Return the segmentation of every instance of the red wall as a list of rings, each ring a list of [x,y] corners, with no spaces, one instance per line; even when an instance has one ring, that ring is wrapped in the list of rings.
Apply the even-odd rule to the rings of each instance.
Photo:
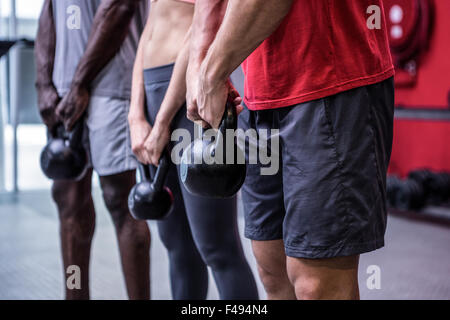
[[[450,109],[449,103],[450,85],[450,0],[434,0],[434,18],[433,23],[434,27],[430,41],[429,49],[422,58],[417,73],[417,82],[415,86],[410,88],[400,87],[396,88],[396,105],[412,109],[422,108],[429,109]],[[394,142],[390,168],[389,172],[403,176],[413,169],[426,167],[436,170],[446,170],[450,172],[450,121],[433,121],[396,119],[394,130]]]
[[[389,172],[405,177],[410,170],[426,167],[437,171],[444,170],[450,172],[450,149],[449,145],[450,129],[450,122],[410,120],[396,120],[394,128],[394,142]]]
[[[417,75],[417,83],[415,87],[411,88],[398,88],[396,91],[396,103],[400,105],[405,105],[411,108],[420,107],[449,108],[450,78],[450,0],[434,0],[434,16],[434,28],[430,40],[430,47],[421,60]]]

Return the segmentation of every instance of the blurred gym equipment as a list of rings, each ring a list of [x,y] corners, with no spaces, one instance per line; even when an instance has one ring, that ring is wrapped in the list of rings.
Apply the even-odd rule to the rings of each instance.
[[[387,194],[388,204],[390,207],[402,210],[412,210],[417,211],[422,209],[427,205],[439,206],[447,204],[450,199],[450,173],[438,172],[436,173],[426,169],[425,169],[411,171],[406,179],[402,180],[395,176],[390,176],[387,180]]]

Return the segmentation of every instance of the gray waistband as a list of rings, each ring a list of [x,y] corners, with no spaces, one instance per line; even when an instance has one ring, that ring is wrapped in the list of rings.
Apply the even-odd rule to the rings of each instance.
[[[170,81],[173,72],[174,66],[173,62],[172,64],[165,65],[157,67],[146,69],[143,71],[144,77],[144,83],[147,84],[162,82]]]

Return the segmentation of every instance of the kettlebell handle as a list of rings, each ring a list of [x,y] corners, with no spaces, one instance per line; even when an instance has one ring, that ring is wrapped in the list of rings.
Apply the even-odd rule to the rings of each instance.
[[[48,136],[54,139],[57,138],[63,138],[65,135],[65,130],[63,125],[61,124],[59,124],[50,129],[48,129]]]
[[[70,145],[74,148],[80,147],[82,143],[83,136],[84,124],[83,118],[80,118],[76,123],[71,132],[68,132],[68,138]]]
[[[227,101],[221,124],[217,133],[215,146],[213,150],[219,145],[220,137],[222,137],[224,145],[226,145],[226,130],[228,129],[237,130],[237,111],[235,105],[231,102],[227,100]],[[203,129],[199,124],[198,129],[199,137],[203,137],[204,131],[204,127]]]
[[[152,182],[153,186],[155,190],[159,191],[163,189],[166,178],[170,164],[169,152],[166,148],[161,156],[155,175],[152,181],[149,166],[143,164],[139,162],[138,168],[140,175],[142,181]]]
[[[83,117],[76,122],[76,123],[74,127],[71,132],[66,131],[64,126],[63,124],[59,124],[56,126],[51,130],[49,130],[49,134],[53,139],[58,138],[64,139],[69,141],[69,145],[73,148],[79,148],[82,141],[83,136],[84,124]]]
[[[219,129],[224,135],[227,129],[231,129],[236,130],[237,128],[237,112],[236,107],[232,102],[228,101],[227,101],[221,125]]]
[[[237,112],[236,108],[232,102],[228,101],[227,101],[225,109],[219,129],[219,131],[224,135],[227,129],[232,129],[236,130],[237,128]],[[202,137],[206,129],[199,125],[198,126],[198,132],[200,137]]]
[[[139,174],[141,178],[141,181],[149,181],[151,180],[149,167],[148,166],[143,164],[139,162],[138,164],[138,168]]]
[[[167,149],[166,148],[163,152],[159,161],[159,165],[156,172],[153,182],[154,189],[159,191],[163,189],[164,185],[168,172],[170,164],[170,160],[169,153]]]

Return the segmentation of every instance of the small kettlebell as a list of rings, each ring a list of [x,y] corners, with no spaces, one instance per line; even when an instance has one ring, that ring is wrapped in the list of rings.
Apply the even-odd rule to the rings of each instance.
[[[164,185],[170,164],[169,153],[166,150],[161,157],[153,182],[151,179],[149,166],[139,163],[139,169],[141,180],[141,182],[135,185],[130,192],[128,199],[128,206],[133,217],[137,220],[159,220],[163,219],[169,215],[173,208],[174,197],[170,189]]]
[[[82,143],[84,122],[79,120],[71,132],[67,132],[63,125],[59,125],[49,132],[48,142],[41,153],[40,160],[41,169],[48,178],[54,180],[80,180],[86,173],[88,165],[88,160],[87,153]]]
[[[221,125],[213,143],[203,138],[204,132],[201,139],[197,139],[186,148],[182,156],[180,167],[180,174],[181,180],[188,191],[195,195],[213,198],[228,198],[234,196],[240,189],[246,177],[246,166],[245,161],[238,163],[237,159],[245,159],[243,150],[237,145],[236,141],[227,141],[226,134],[227,129],[237,130],[237,115],[236,108],[231,102],[227,102]],[[222,161],[210,163],[204,161],[203,155],[208,154],[213,156],[219,152],[219,148],[223,148]],[[232,151],[234,156],[232,163],[227,163],[227,153]],[[221,138],[224,143],[219,143]]]

